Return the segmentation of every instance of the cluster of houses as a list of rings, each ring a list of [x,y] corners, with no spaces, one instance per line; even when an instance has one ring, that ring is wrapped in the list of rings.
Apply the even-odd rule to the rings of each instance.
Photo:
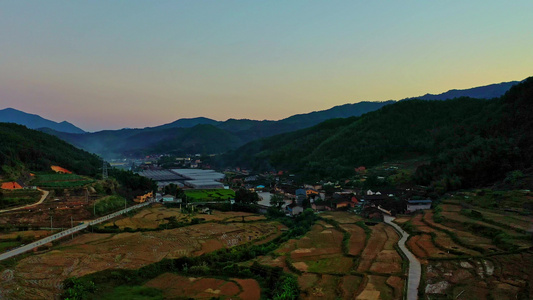
[[[288,186],[276,188],[273,192],[283,197],[285,203],[281,208],[289,215],[296,215],[301,213],[307,208],[317,211],[348,210],[355,210],[367,214],[377,209],[383,212],[387,212],[392,214],[403,213],[410,213],[420,210],[431,208],[432,201],[428,199],[418,200],[411,200],[409,191],[396,189],[364,190],[340,190],[327,195],[324,191],[319,189],[315,186],[299,188],[295,189]],[[271,206],[270,201],[272,194],[265,192],[258,192],[261,200],[258,204],[261,210],[265,211]]]

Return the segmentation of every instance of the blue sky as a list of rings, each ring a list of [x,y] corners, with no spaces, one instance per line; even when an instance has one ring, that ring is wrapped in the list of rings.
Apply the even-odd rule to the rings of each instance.
[[[219,120],[231,118],[277,119],[347,103],[396,99],[525,78],[532,75],[533,23],[533,1],[207,1],[0,1],[0,108],[12,107],[58,121],[67,120],[87,130],[94,130],[152,126],[173,121],[180,118],[203,116]]]

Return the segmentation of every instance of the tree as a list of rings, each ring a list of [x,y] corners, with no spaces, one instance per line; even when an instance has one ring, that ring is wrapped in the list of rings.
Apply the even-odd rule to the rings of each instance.
[[[273,208],[274,207],[279,210],[285,202],[284,201],[283,196],[279,195],[273,195],[270,200],[270,204]]]
[[[247,204],[255,204],[259,201],[259,197],[257,193],[246,190],[241,188],[237,191],[236,192],[235,199],[236,203]]]
[[[173,196],[177,196],[178,190],[178,186],[176,184],[170,183],[164,187],[164,194],[172,195]]]

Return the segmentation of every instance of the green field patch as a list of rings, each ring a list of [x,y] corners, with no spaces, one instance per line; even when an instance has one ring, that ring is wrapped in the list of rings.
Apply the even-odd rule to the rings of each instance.
[[[304,262],[309,266],[307,272],[333,274],[331,273],[340,274],[344,274],[348,273],[351,269],[353,264],[353,260],[351,258],[339,255],[338,256],[311,261]]]
[[[0,252],[3,252],[8,250],[11,249],[15,248],[23,244],[23,242],[22,241],[18,241],[14,240],[12,241],[8,241],[0,242]]]
[[[126,201],[124,197],[114,195],[112,196],[108,196],[99,200],[90,208],[92,212],[93,212],[98,216],[106,215],[106,214],[125,208]]]
[[[230,189],[214,189],[210,190],[186,190],[185,192],[188,202],[221,201],[227,201],[231,199],[235,198],[235,192]]]
[[[0,208],[6,208],[20,206],[37,202],[41,198],[41,193],[36,190],[2,190],[2,194],[0,197]]]
[[[114,288],[111,292],[103,295],[100,299],[105,300],[123,299],[138,300],[149,300],[147,299],[154,300],[163,299],[163,292],[160,290],[155,288],[140,286],[119,286]]]
[[[70,188],[83,186],[95,182],[92,179],[74,174],[44,174],[40,175],[37,175],[35,180],[34,178],[32,184],[40,187],[51,188]]]

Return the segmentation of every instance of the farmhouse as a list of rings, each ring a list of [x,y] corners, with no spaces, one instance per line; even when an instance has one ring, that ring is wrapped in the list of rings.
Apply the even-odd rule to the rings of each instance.
[[[150,192],[143,195],[137,196],[134,200],[134,202],[139,203],[143,203],[147,201],[151,198],[153,198],[153,192]]]
[[[407,203],[407,212],[413,212],[419,210],[423,210],[432,208],[431,207],[432,201],[430,200],[408,200]]]

